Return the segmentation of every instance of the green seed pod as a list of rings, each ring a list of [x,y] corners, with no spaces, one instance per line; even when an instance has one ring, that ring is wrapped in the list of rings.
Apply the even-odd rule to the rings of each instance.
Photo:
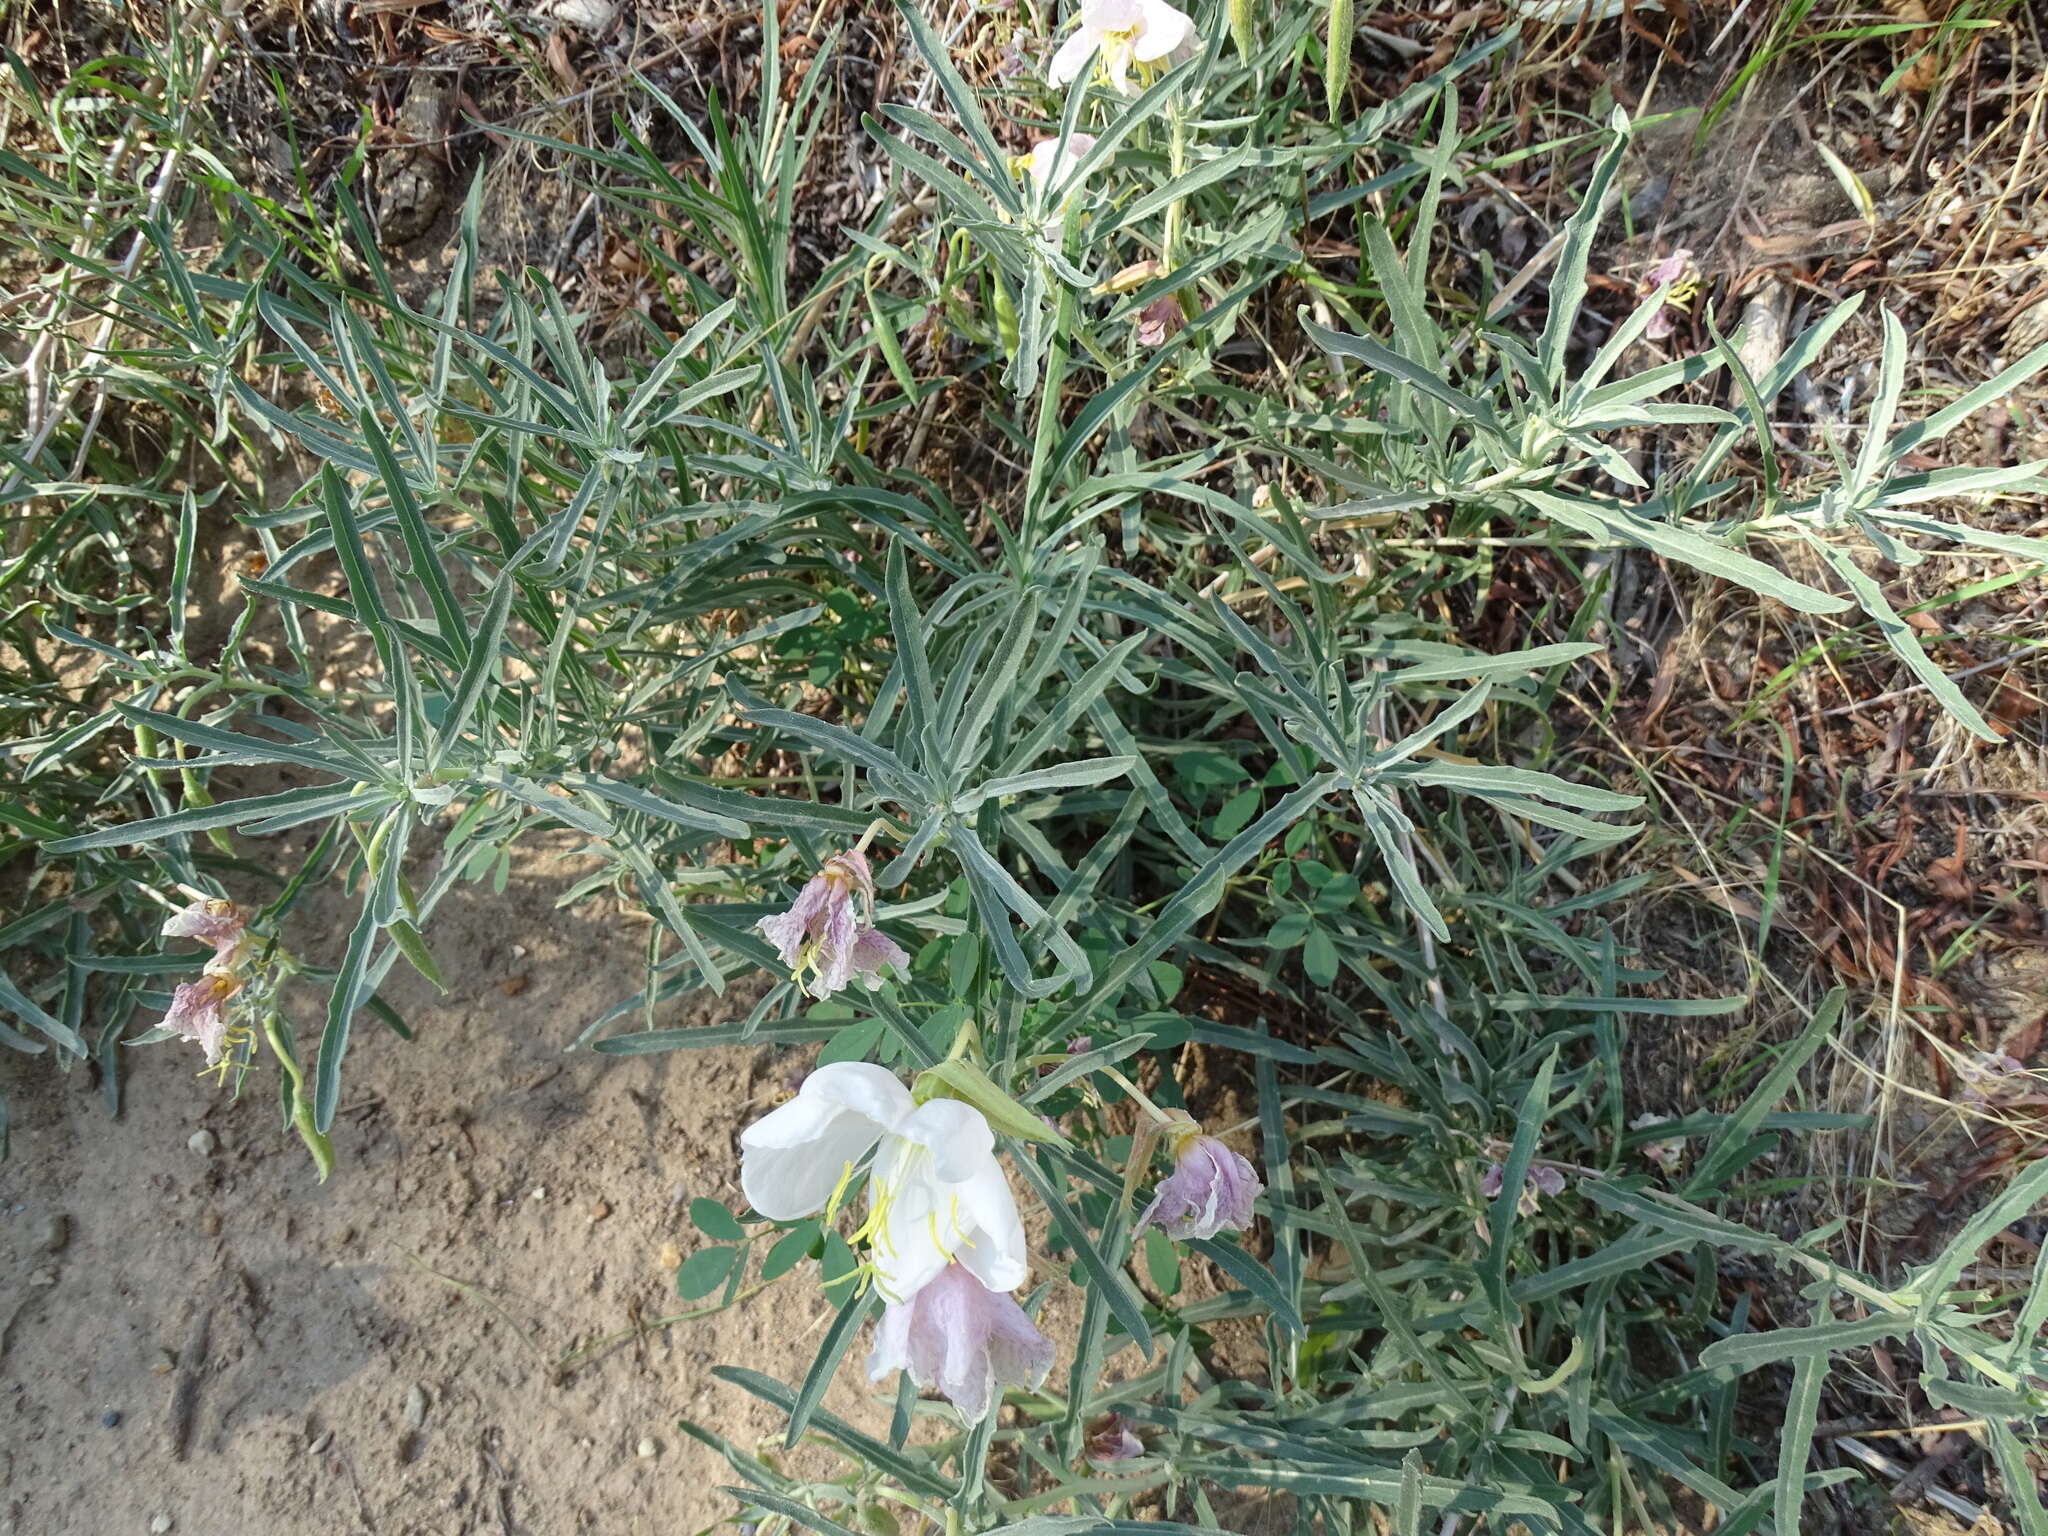
[[[998,333],[1007,355],[1014,358],[1017,354],[1020,338],[1019,323],[1014,303],[1000,277],[991,277],[994,294],[994,307]]]
[[[1228,7],[1229,26],[1236,46],[1244,62],[1250,63],[1256,39],[1255,33],[1253,0],[1229,0]]]
[[[1355,0],[1330,0],[1328,33],[1326,48],[1326,85],[1328,114],[1333,122],[1340,120],[1345,89],[1348,82],[1351,52],[1355,25]]]

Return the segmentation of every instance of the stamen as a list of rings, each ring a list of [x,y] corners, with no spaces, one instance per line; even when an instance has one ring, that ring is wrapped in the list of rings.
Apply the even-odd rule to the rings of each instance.
[[[844,1163],[841,1174],[826,1204],[823,1219],[828,1222],[835,1219],[855,1175],[855,1163],[849,1160]]]

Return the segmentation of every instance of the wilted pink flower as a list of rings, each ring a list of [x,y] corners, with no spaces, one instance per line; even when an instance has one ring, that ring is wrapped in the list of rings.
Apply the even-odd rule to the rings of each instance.
[[[1161,1182],[1135,1230],[1154,1224],[1173,1239],[1210,1238],[1223,1230],[1244,1230],[1253,1220],[1253,1202],[1264,1186],[1249,1161],[1189,1123],[1173,1133],[1174,1172]]]
[[[1154,347],[1162,345],[1185,325],[1185,316],[1177,299],[1169,293],[1140,309],[1136,331],[1136,338],[1140,345]]]
[[[1128,1420],[1118,1413],[1111,1412],[1090,1426],[1086,1442],[1086,1456],[1093,1462],[1104,1463],[1136,1458],[1144,1454],[1144,1444],[1133,1431]]]
[[[1685,1138],[1679,1137],[1646,1142],[1637,1147],[1642,1156],[1668,1174],[1675,1173],[1682,1163],[1686,1152]],[[1631,1130],[1642,1130],[1669,1122],[1672,1117],[1651,1113],[1646,1113],[1636,1117],[1628,1123]]]
[[[179,984],[174,990],[171,1004],[161,1025],[202,1046],[209,1066],[218,1063],[222,1055],[229,1028],[226,1006],[243,985],[237,977],[209,972],[196,981]]]
[[[1992,1102],[2006,1095],[2008,1090],[2020,1086],[2009,1083],[2008,1079],[2027,1073],[2026,1064],[2007,1052],[1979,1052],[1973,1057],[1957,1057],[1955,1062],[1961,1082],[1961,1097],[1967,1101]]]
[[[1667,284],[1675,284],[1684,273],[1692,254],[1689,248],[1679,247],[1663,260],[1653,265],[1645,275],[1645,283],[1649,292]]]
[[[1670,337],[1676,329],[1675,314],[1683,312],[1683,304],[1672,301],[1684,297],[1681,281],[1688,269],[1692,254],[1691,249],[1680,247],[1663,260],[1652,266],[1645,275],[1642,292],[1646,298],[1664,285],[1677,285],[1648,324],[1644,334],[1648,339],[1660,340]]]
[[[1557,1196],[1563,1192],[1566,1182],[1559,1170],[1548,1167],[1533,1167],[1526,1176],[1516,1203],[1518,1213],[1525,1217],[1534,1215],[1539,1208],[1541,1196]],[[1489,1199],[1495,1198],[1500,1194],[1504,1178],[1504,1168],[1498,1163],[1490,1165],[1481,1182],[1481,1194]]]
[[[164,937],[192,938],[214,946],[215,954],[205,969],[210,973],[221,974],[233,968],[246,935],[244,914],[232,902],[216,899],[196,900],[167,919],[160,930]]]
[[[874,885],[866,858],[859,850],[852,850],[827,860],[819,874],[806,883],[792,907],[785,913],[762,918],[757,928],[776,948],[782,961],[810,995],[823,1000],[845,988],[857,973],[871,991],[880,987],[882,966],[906,969],[909,955],[873,925]]]
[[[1009,1294],[989,1290],[957,1261],[905,1300],[887,1304],[868,1361],[869,1380],[878,1382],[894,1370],[906,1371],[918,1388],[938,1388],[970,1423],[982,1420],[999,1402],[1004,1387],[1037,1388],[1051,1368],[1055,1349]]]

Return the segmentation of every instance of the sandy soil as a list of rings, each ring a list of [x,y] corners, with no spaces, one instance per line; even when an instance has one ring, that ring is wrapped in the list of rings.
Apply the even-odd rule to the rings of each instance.
[[[447,903],[430,933],[451,983],[442,1000],[416,981],[393,992],[419,1037],[408,1047],[364,1019],[335,1132],[341,1172],[320,1188],[295,1137],[280,1132],[273,1081],[259,1075],[237,1103],[194,1074],[190,1053],[165,1046],[133,1052],[127,1112],[117,1125],[85,1075],[1,1052],[0,1077],[16,1115],[12,1160],[0,1169],[0,1531],[9,1536],[122,1536],[160,1530],[215,1535],[693,1532],[730,1513],[731,1468],[674,1427],[687,1416],[749,1444],[777,1428],[774,1412],[709,1375],[723,1361],[800,1381],[830,1308],[804,1272],[730,1312],[643,1336],[553,1384],[553,1363],[577,1345],[681,1309],[661,1249],[699,1244],[686,1207],[699,1194],[737,1201],[735,1132],[781,1088],[767,1054],[734,1050],[615,1060],[561,1050],[593,1013],[637,986],[641,935],[552,910],[558,880],[544,875]],[[829,1403],[858,1422],[887,1423],[850,1365]],[[188,1144],[202,1128],[216,1141],[210,1154]]]

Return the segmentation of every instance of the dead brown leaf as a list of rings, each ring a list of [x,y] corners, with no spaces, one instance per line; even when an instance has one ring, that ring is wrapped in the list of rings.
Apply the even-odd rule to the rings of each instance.
[[[581,79],[570,58],[568,40],[569,28],[557,27],[549,36],[545,50],[546,61],[566,91],[573,93],[581,89]]]
[[[1975,882],[1968,877],[1964,867],[1967,856],[1968,828],[1966,823],[1958,822],[1955,831],[1954,849],[1951,855],[1929,861],[1925,875],[1930,886],[1941,899],[1958,904],[1968,903],[1975,895]]]

